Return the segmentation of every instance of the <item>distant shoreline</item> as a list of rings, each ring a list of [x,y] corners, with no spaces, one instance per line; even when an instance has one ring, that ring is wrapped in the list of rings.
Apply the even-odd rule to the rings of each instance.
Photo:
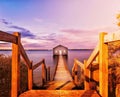
[[[92,51],[94,49],[68,49],[68,51]],[[25,51],[52,51],[52,49],[48,50],[50,49],[30,49]],[[0,51],[13,51],[10,49],[0,49]]]

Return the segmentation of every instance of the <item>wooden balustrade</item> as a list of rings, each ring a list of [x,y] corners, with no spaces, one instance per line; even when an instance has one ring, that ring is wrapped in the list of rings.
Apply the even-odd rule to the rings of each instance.
[[[90,84],[92,80],[92,83],[96,83],[97,86],[96,87],[99,87],[98,90],[101,96],[104,97],[108,97],[108,44],[106,44],[113,41],[117,41],[120,40],[120,39],[116,34],[112,34],[112,38],[111,39],[107,38],[107,34],[104,32],[102,33],[100,33],[99,43],[93,51],[87,61],[86,59],[84,62],[84,65],[80,64],[82,63],[80,62],[79,61],[75,59],[74,61],[74,65],[72,69],[72,75],[74,76],[74,80],[76,84],[77,82],[77,72],[76,74],[78,66],[80,66],[82,69],[84,66],[84,70],[83,68],[84,72],[85,80],[84,84],[85,86],[85,90],[93,89],[91,88],[91,84]],[[98,88],[93,88],[96,89]],[[92,86],[94,87],[96,86]],[[116,37],[118,38],[115,38]],[[79,64],[81,65],[78,65]]]
[[[24,61],[27,66],[28,70],[28,89],[30,90],[32,89],[33,81],[33,70],[34,70],[42,64],[42,80],[43,78],[45,83],[46,81],[48,76],[48,82],[50,79],[50,67],[48,67],[48,74],[47,76],[47,71],[45,63],[45,60],[44,59],[38,63],[32,66],[32,62],[29,59],[24,49],[24,48],[21,43],[21,38],[19,33],[17,32],[13,33],[13,35],[2,31],[0,31],[0,41],[8,42],[12,43],[12,67],[11,76],[12,74],[11,79],[11,97],[18,97],[18,95],[20,91],[20,70],[19,72],[20,68],[19,70],[20,60],[20,55],[21,55]]]
[[[41,70],[42,74],[42,85],[43,85],[48,81],[50,81],[50,77],[49,79],[50,75],[50,69],[49,65],[47,69],[46,67],[45,60],[44,58],[43,60],[35,64],[32,68],[34,70],[40,66],[42,66],[42,72]]]

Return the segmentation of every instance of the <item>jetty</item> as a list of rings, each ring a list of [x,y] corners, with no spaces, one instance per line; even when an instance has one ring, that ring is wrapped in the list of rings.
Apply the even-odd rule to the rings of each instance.
[[[100,33],[99,39],[99,43],[98,44],[91,54],[89,58],[83,62],[83,63],[76,59],[74,59],[74,60],[72,71],[72,75],[68,69],[66,61],[65,61],[61,52],[60,50],[60,52],[54,75],[52,80],[51,81],[50,70],[50,66],[47,67],[46,63],[45,65],[45,59],[43,59],[39,62],[38,63],[33,65],[33,64],[32,60],[30,60],[26,53],[24,48],[21,42],[21,37],[20,33],[16,32],[12,33],[14,34],[5,33],[7,32],[0,31],[0,41],[8,42],[12,43],[12,57],[11,84],[11,97],[108,97],[108,44],[109,42],[118,41],[120,40],[120,35],[114,33],[110,35],[104,32]],[[20,60],[20,56],[22,57],[27,67],[28,71],[28,89],[26,92],[20,93],[19,94],[20,88],[20,80],[19,82],[20,76],[20,70],[19,66]],[[42,77],[41,75],[42,82],[42,86],[46,88],[44,89],[36,89],[38,90],[33,89],[33,70],[34,70],[39,67],[40,66],[41,66],[42,72]],[[79,78],[78,71],[79,71],[78,67],[79,67],[81,72],[84,76],[84,89],[82,90],[76,88],[79,86],[78,76]]]

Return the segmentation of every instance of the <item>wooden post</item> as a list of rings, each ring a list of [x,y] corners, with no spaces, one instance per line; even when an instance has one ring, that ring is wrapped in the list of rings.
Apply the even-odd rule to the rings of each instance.
[[[100,89],[99,87],[100,91],[99,89],[100,93],[100,95],[103,97],[108,97],[108,45],[104,43],[104,36],[107,34],[103,32],[104,33],[100,33],[100,45],[99,49],[100,47],[99,58],[100,58],[99,63],[100,61],[99,66],[99,83]]]
[[[29,68],[28,69],[28,89],[31,90],[33,85],[33,74],[32,65],[32,61],[31,63],[31,67]]]
[[[20,34],[17,32],[14,33],[14,34],[17,38],[17,43],[15,44],[16,43],[12,43],[12,67],[11,78],[12,76],[11,81],[11,97],[17,97],[18,96],[18,92],[20,88],[20,84],[19,80],[20,74],[19,69],[20,55],[19,49],[20,39]]]
[[[74,78],[74,82],[77,86],[78,82],[78,66],[75,62],[75,73]]]
[[[74,80],[75,72],[74,71],[75,67],[72,67],[72,77]],[[74,64],[73,66],[75,66],[75,61]]]
[[[42,67],[42,82],[43,86],[45,82],[46,84],[46,70],[44,61],[43,60]]]
[[[85,90],[89,90],[89,84],[90,74],[90,70],[86,68],[87,63],[86,65],[87,61],[85,59],[84,61],[84,71],[85,79],[84,83],[85,87]]]
[[[50,66],[48,66],[47,71],[47,81],[50,81]]]

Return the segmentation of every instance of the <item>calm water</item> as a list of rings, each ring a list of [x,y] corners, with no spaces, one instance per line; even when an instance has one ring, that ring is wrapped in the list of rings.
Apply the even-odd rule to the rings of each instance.
[[[31,61],[32,59],[33,63],[34,64],[40,61],[44,58],[47,66],[50,66],[51,70],[51,75],[53,75],[54,70],[55,66],[53,56],[53,52],[51,51],[27,51],[27,54],[29,57]],[[73,51],[75,50],[70,50],[68,53],[68,61],[67,59],[68,63],[68,67],[71,72],[71,70],[74,62],[74,58],[76,58],[82,62],[85,60],[83,59],[88,59],[88,58],[90,55],[92,51],[93,50],[81,50]],[[41,78],[40,80],[41,74],[41,67],[38,67],[40,68],[35,69],[33,73],[33,76],[34,82],[37,86],[41,85]],[[1,54],[11,55],[11,51],[0,51],[0,55]]]

